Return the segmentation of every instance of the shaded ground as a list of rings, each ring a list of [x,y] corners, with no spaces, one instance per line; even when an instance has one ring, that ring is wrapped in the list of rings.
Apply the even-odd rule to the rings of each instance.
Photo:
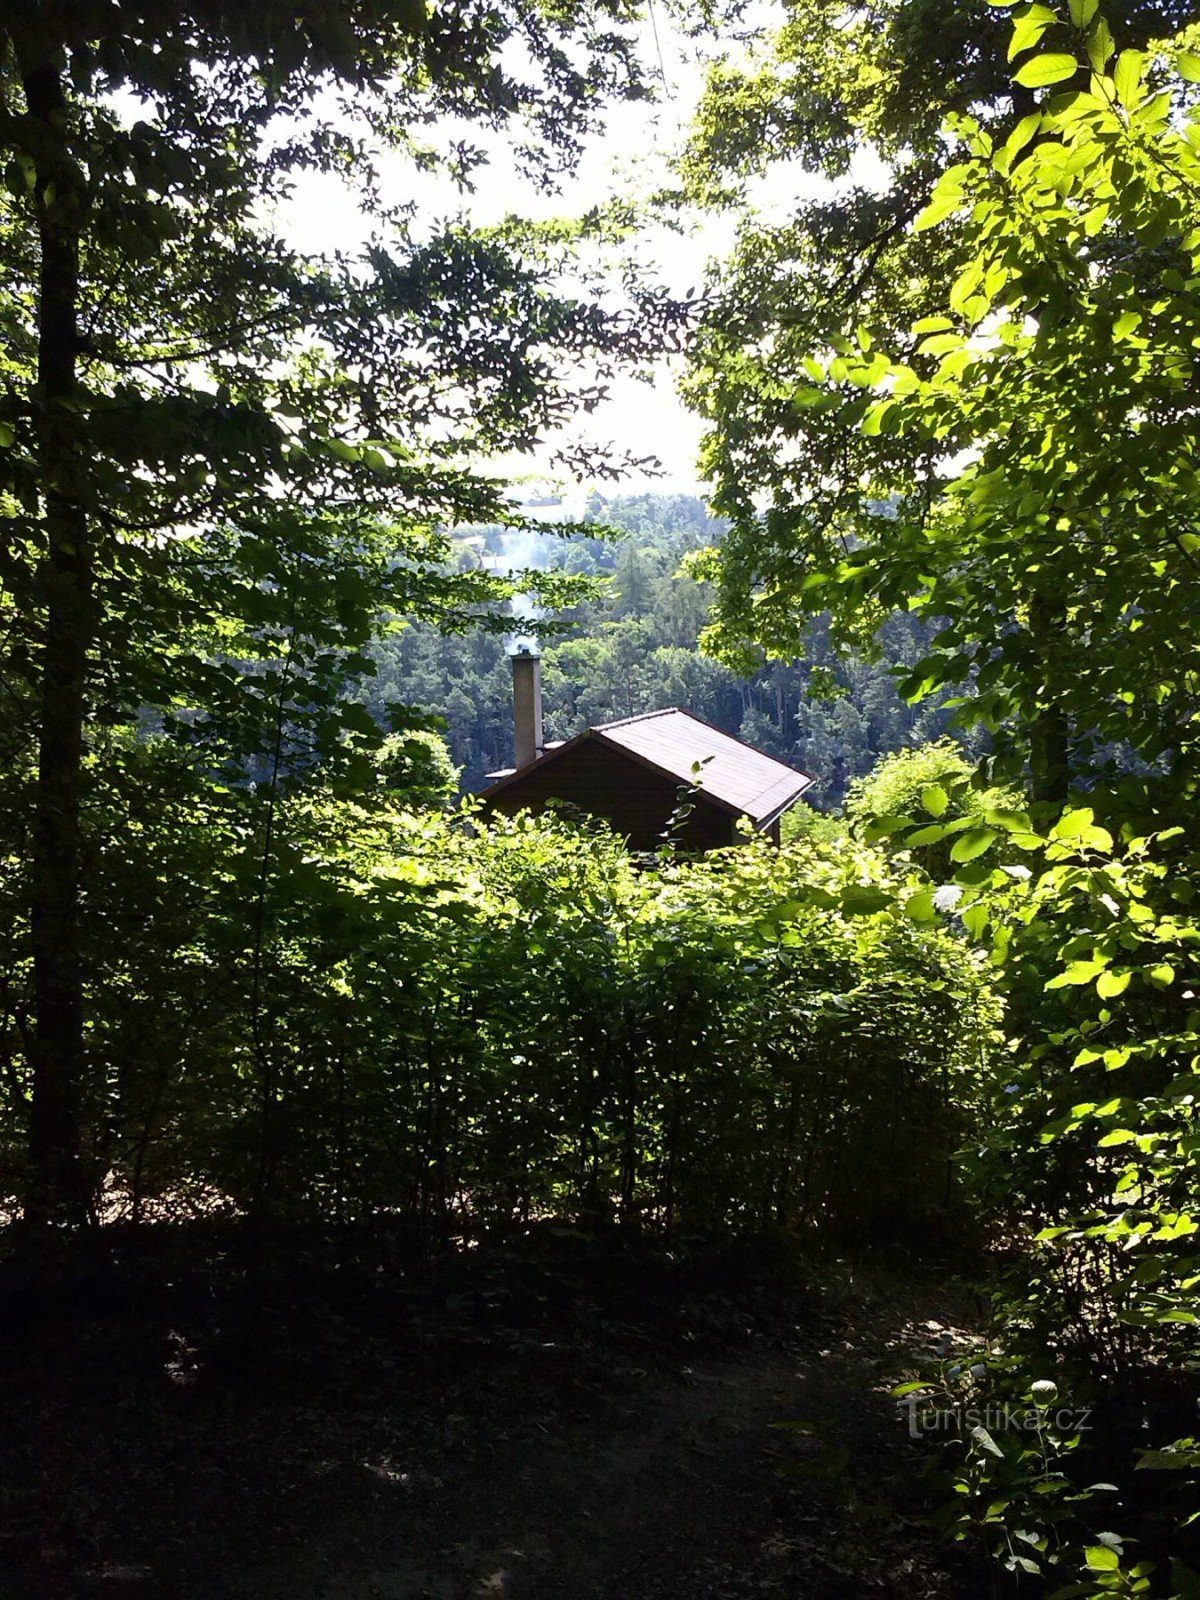
[[[364,1275],[296,1280],[240,1296],[204,1276],[181,1282],[117,1272],[67,1301],[10,1300],[0,1385],[5,1421],[0,1477],[0,1594],[123,1600],[465,1600],[491,1595],[523,1600],[819,1600],[863,1596],[964,1600],[987,1593],[987,1578],[964,1570],[927,1523],[916,1459],[885,1390],[904,1354],[945,1339],[964,1314],[944,1289],[837,1273],[823,1285],[759,1290],[720,1277],[665,1285],[661,1266],[554,1259],[410,1287]]]

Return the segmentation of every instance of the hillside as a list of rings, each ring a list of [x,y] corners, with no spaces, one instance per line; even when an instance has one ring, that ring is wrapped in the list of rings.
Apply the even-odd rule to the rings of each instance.
[[[881,755],[941,736],[951,717],[937,698],[912,707],[898,693],[891,669],[912,665],[926,655],[931,628],[905,613],[889,619],[879,631],[877,659],[840,655],[832,646],[824,618],[808,624],[804,659],[769,663],[748,680],[703,653],[698,642],[713,609],[710,590],[678,570],[687,553],[721,541],[725,529],[695,496],[650,494],[606,500],[593,492],[584,519],[619,531],[620,537],[562,539],[553,535],[513,534],[495,526],[475,530],[457,545],[461,562],[561,570],[604,580],[602,596],[551,620],[543,644],[543,682],[547,738],[564,739],[591,725],[677,704],[816,778],[811,800],[824,810],[840,807],[851,779],[869,772]],[[418,622],[375,644],[378,672],[369,687],[368,704],[382,722],[389,701],[415,705],[444,719],[450,748],[468,792],[483,787],[486,772],[512,763],[511,688],[506,638],[481,631],[447,635]]]

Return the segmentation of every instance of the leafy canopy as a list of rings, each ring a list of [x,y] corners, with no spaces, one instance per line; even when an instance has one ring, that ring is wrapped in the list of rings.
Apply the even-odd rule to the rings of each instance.
[[[1054,716],[1076,767],[1102,764],[1117,741],[1157,763],[1190,721],[1189,658],[1177,650],[1190,611],[1187,351],[1191,348],[1192,145],[1171,126],[1163,87],[1172,62],[1192,60],[1171,35],[1189,13],[1146,9],[1087,24],[1046,6],[1019,13],[1011,62],[997,45],[995,12],[981,13],[951,90],[928,69],[936,45],[927,33],[910,61],[896,40],[931,9],[904,4],[849,22],[850,47],[862,46],[847,87],[816,77],[860,136],[877,116],[894,130],[891,188],[878,200],[862,190],[799,207],[787,223],[751,218],[744,226],[693,363],[692,395],[713,424],[705,455],[733,529],[720,555],[700,565],[721,590],[710,645],[739,662],[760,645],[784,657],[798,649],[805,615],[829,608],[842,638],[863,637],[891,610],[911,608],[942,629],[934,654],[904,681],[914,697],[955,683],[969,687],[972,715],[1006,731],[996,754],[1010,773],[1036,757],[1035,735]],[[834,172],[832,157],[804,144],[810,76],[796,69],[831,31],[798,27],[783,34],[768,72],[781,152]],[[711,156],[706,131],[725,105],[716,82],[700,129],[696,161]],[[901,83],[927,83],[922,115],[900,97]],[[892,213],[873,233],[857,221],[886,201]],[[1148,54],[1135,47],[1157,33],[1170,36]],[[947,106],[953,113],[946,141],[935,133]],[[1154,690],[1140,696],[1132,685],[1151,676]]]
[[[646,93],[633,48],[635,7],[443,6],[369,4],[155,7],[15,6],[0,27],[0,242],[8,272],[0,312],[6,351],[0,418],[0,599],[6,616],[5,680],[20,709],[8,727],[34,732],[46,590],[37,577],[45,540],[37,367],[46,340],[37,230],[53,228],[78,254],[77,300],[59,334],[75,344],[76,379],[60,442],[72,503],[88,521],[89,599],[72,624],[87,641],[92,715],[116,723],[148,705],[186,734],[245,761],[264,748],[282,689],[291,732],[305,728],[293,759],[329,759],[370,737],[339,686],[370,667],[361,650],[386,609],[452,627],[503,604],[514,585],[447,567],[443,528],[464,520],[519,520],[501,483],[477,467],[495,453],[526,448],[571,415],[625,354],[658,346],[670,321],[669,307],[648,295],[638,317],[600,307],[569,274],[578,228],[424,222],[390,195],[384,164],[440,165],[464,182],[484,151],[447,142],[438,120],[453,116],[481,132],[507,130],[534,182],[553,183],[610,97]],[[280,221],[295,183],[316,173],[350,186],[364,211],[367,245],[309,256],[290,244]],[[57,84],[62,147],[53,155],[26,101],[33,81]],[[536,573],[518,581],[534,598],[561,596]]]

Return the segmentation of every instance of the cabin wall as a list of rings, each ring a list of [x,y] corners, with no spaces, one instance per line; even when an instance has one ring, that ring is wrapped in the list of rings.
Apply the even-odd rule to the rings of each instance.
[[[485,801],[485,805],[509,816],[524,810],[540,812],[551,799],[571,804],[590,815],[606,819],[634,850],[652,850],[659,846],[669,818],[680,802],[678,786],[650,771],[621,752],[590,739],[551,761],[533,766],[501,792]],[[694,797],[695,809],[675,836],[681,848],[704,851],[734,843],[734,817],[704,799],[702,791]]]

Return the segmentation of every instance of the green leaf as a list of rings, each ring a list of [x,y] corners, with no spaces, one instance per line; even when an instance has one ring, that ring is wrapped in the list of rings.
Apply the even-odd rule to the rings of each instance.
[[[1191,1470],[1200,1464],[1200,1452],[1183,1450],[1177,1451],[1155,1449],[1141,1452],[1137,1464],[1137,1470]]]
[[[904,910],[909,919],[920,924],[930,923],[936,920],[937,914],[934,898],[934,889],[924,889],[910,896],[905,903]]]
[[[1131,110],[1140,102],[1144,92],[1143,77],[1145,57],[1140,51],[1127,50],[1122,52],[1118,58],[1114,72],[1114,85],[1119,100],[1127,110]]]
[[[931,335],[923,340],[918,350],[919,354],[939,356],[948,354],[963,349],[964,342],[962,335],[956,332]]]
[[[1089,985],[1104,971],[1108,964],[1106,958],[1095,958],[1090,960],[1077,960],[1070,963],[1063,972],[1048,982],[1045,986],[1048,991],[1067,987]]]
[[[1065,812],[1051,831],[1051,838],[1076,838],[1094,824],[1094,811],[1090,808],[1077,808]]]
[[[945,316],[938,315],[921,318],[912,325],[912,332],[917,335],[931,333],[949,331],[953,329],[955,325],[952,319]]]
[[[1043,15],[1045,8],[1035,7],[1015,22],[1008,48],[1008,60],[1011,61],[1021,54],[1037,45],[1045,32],[1053,20],[1053,14]]]
[[[1097,980],[1096,985],[1097,992],[1100,998],[1105,999],[1115,998],[1124,993],[1131,981],[1132,973],[1127,970],[1108,970],[1101,974]]]
[[[1024,64],[1014,76],[1014,81],[1028,88],[1043,87],[1068,80],[1079,70],[1079,63],[1074,56],[1063,53],[1046,53],[1034,57]]]
[[[956,831],[953,824],[930,824],[917,829],[906,838],[906,844],[914,848],[939,842]]]
[[[1187,82],[1196,83],[1200,82],[1200,55],[1185,50],[1178,59],[1178,69],[1182,78]]]
[[[971,1428],[971,1438],[984,1450],[996,1457],[1003,1458],[1003,1452],[987,1429],[980,1425]]]
[[[1058,841],[1077,842],[1080,846],[1107,852],[1111,850],[1114,842],[1111,833],[1094,823],[1094,811],[1090,808],[1078,808],[1067,812],[1051,831],[1051,837]]]
[[[926,231],[936,226],[959,209],[962,201],[961,193],[954,193],[937,197],[919,214],[913,225],[916,232]]]
[[[1099,0],[1068,0],[1071,20],[1074,26],[1082,30],[1087,28],[1095,17],[1099,8]]]
[[[356,463],[363,457],[361,448],[338,438],[330,438],[325,440],[326,449],[333,455],[344,461],[351,463]]]
[[[963,863],[968,862],[983,854],[994,842],[997,837],[996,831],[989,828],[978,828],[964,834],[953,844],[950,854],[952,861]]]
[[[879,888],[869,885],[857,885],[845,890],[841,897],[841,910],[850,915],[861,915],[872,914],[892,907],[894,903],[893,895]]]
[[[1120,1567],[1120,1558],[1116,1551],[1104,1545],[1095,1545],[1087,1548],[1085,1554],[1085,1558],[1088,1568],[1097,1572],[1109,1572],[1118,1571]]]
[[[902,832],[909,824],[909,819],[903,815],[891,814],[872,818],[864,827],[864,834],[869,843]]]
[[[934,226],[959,209],[963,202],[964,183],[973,170],[968,164],[960,163],[945,170],[936,183],[929,203],[915,221],[914,228],[918,233]]]
[[[862,424],[862,433],[869,437],[896,431],[895,425],[899,422],[901,415],[901,407],[893,400],[887,400],[876,405],[869,410]]]
[[[945,812],[949,803],[949,797],[944,787],[939,784],[932,784],[923,789],[921,793],[921,804],[924,810],[936,818],[940,818]]]
[[[1102,73],[1114,51],[1115,45],[1109,26],[1105,18],[1101,17],[1092,29],[1087,42],[1087,52],[1089,61],[1095,72]]]
[[[1006,158],[1006,165],[1010,165],[1015,158],[1030,142],[1041,127],[1044,119],[1041,112],[1035,112],[1022,118],[1005,143],[1002,153]]]

